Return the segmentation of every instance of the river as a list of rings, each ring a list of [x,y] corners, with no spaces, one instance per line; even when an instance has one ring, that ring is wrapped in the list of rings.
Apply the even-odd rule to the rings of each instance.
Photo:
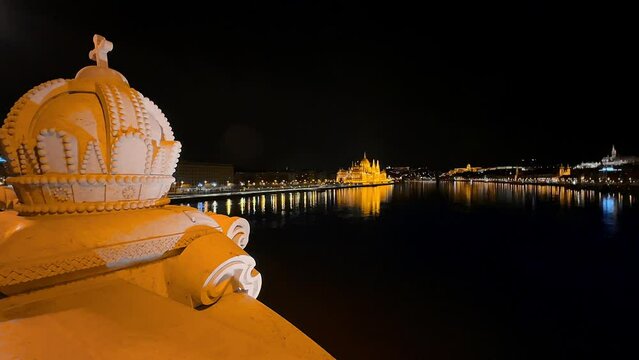
[[[222,198],[190,203],[194,207],[249,219],[252,230],[247,252],[255,258],[265,281],[259,299],[305,332],[338,359],[426,358],[431,359],[496,359],[592,357],[615,358],[636,340],[638,325],[632,320],[638,303],[639,247],[639,207],[636,196],[547,186],[480,183],[408,182],[395,185]]]

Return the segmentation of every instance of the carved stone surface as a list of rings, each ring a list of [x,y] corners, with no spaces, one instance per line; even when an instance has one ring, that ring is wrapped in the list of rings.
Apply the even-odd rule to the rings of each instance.
[[[0,211],[11,209],[18,203],[17,197],[14,191],[8,187],[0,186]]]
[[[54,199],[59,202],[68,202],[71,198],[72,197],[70,188],[66,187],[55,187],[51,189],[51,194]]]
[[[122,189],[122,197],[125,199],[130,200],[134,198],[136,194],[136,190],[134,186],[133,185],[129,185]]]
[[[21,203],[30,206],[20,208],[31,213],[45,213],[58,202],[114,202],[131,200],[140,196],[140,200],[156,200],[166,196],[178,160],[181,147],[179,142],[175,141],[171,127],[161,110],[150,100],[129,86],[128,82],[118,71],[108,68],[107,53],[114,45],[102,37],[97,36],[93,39],[96,46],[90,56],[98,62],[97,66],[85,67],[71,80],[57,79],[35,87],[17,101],[9,113],[0,131],[0,152],[7,159],[11,176],[7,182],[14,186]],[[103,183],[95,181],[95,175],[117,174],[147,177],[164,176],[167,181],[157,188],[149,189],[140,188],[133,194],[127,186],[117,189],[111,189]],[[47,184],[60,176],[65,179],[71,174],[76,175],[73,181],[84,182],[84,190],[69,196],[42,196]],[[28,176],[35,181],[26,184],[18,179],[22,176]],[[103,193],[102,199],[98,199],[98,193]],[[90,191],[90,187],[96,187],[96,191]],[[41,211],[35,205],[43,205]]]
[[[169,206],[162,209],[149,209],[129,214],[118,212],[105,212],[105,214],[89,214],[60,217],[38,217],[29,219],[18,215],[14,212],[0,212],[0,227],[4,232],[0,234],[0,292],[6,292],[5,287],[71,273],[79,272],[101,267],[105,270],[120,268],[131,264],[158,259],[168,252],[186,247],[195,239],[221,230],[213,220],[194,209],[177,206]]]

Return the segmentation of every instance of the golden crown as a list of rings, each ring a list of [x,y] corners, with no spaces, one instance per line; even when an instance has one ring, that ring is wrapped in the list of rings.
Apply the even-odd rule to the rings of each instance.
[[[53,214],[121,210],[152,207],[168,203],[166,195],[174,181],[173,174],[178,161],[181,145],[174,136],[167,118],[153,102],[131,87],[125,77],[118,72],[109,68],[106,55],[114,46],[100,35],[94,37],[95,48],[89,56],[97,62],[97,66],[88,66],[79,71],[74,79],[58,79],[38,85],[20,98],[11,109],[0,131],[0,151],[7,161],[9,175],[7,182],[13,186],[20,201],[18,211],[22,214]]]

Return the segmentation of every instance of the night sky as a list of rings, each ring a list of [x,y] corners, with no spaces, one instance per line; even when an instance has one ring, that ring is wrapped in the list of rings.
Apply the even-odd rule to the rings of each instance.
[[[426,166],[443,169],[467,164],[498,165],[533,158],[553,163],[600,159],[614,142],[621,155],[639,155],[637,136],[631,129],[637,120],[636,98],[636,39],[633,35],[631,11],[578,4],[559,6],[556,2],[512,1],[494,5],[481,2],[416,7],[393,1],[374,4],[337,1],[233,2],[211,3],[212,11],[200,8],[197,2],[177,1],[167,8],[112,1],[62,2],[0,1],[0,108],[5,113],[22,94],[41,82],[60,77],[71,78],[81,67],[92,64],[86,55],[92,47],[91,35],[98,33],[115,43],[109,58],[110,66],[123,73],[134,87],[153,100],[165,112],[183,146],[182,159],[229,163],[246,170],[294,168],[334,169],[349,164],[365,151],[386,165]]]

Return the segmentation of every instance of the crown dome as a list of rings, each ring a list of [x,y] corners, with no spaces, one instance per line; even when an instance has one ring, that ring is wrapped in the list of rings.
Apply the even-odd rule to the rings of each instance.
[[[181,147],[175,139],[168,121],[162,112],[153,102],[131,87],[125,77],[108,66],[105,53],[112,49],[112,44],[96,34],[94,41],[96,47],[89,56],[97,62],[97,66],[88,66],[79,71],[74,79],[56,79],[37,86],[20,98],[11,109],[0,131],[0,151],[6,158],[10,177],[7,182],[12,184],[20,201],[18,209],[22,214],[43,214],[122,210],[156,206],[168,203],[166,195],[171,186]]]

